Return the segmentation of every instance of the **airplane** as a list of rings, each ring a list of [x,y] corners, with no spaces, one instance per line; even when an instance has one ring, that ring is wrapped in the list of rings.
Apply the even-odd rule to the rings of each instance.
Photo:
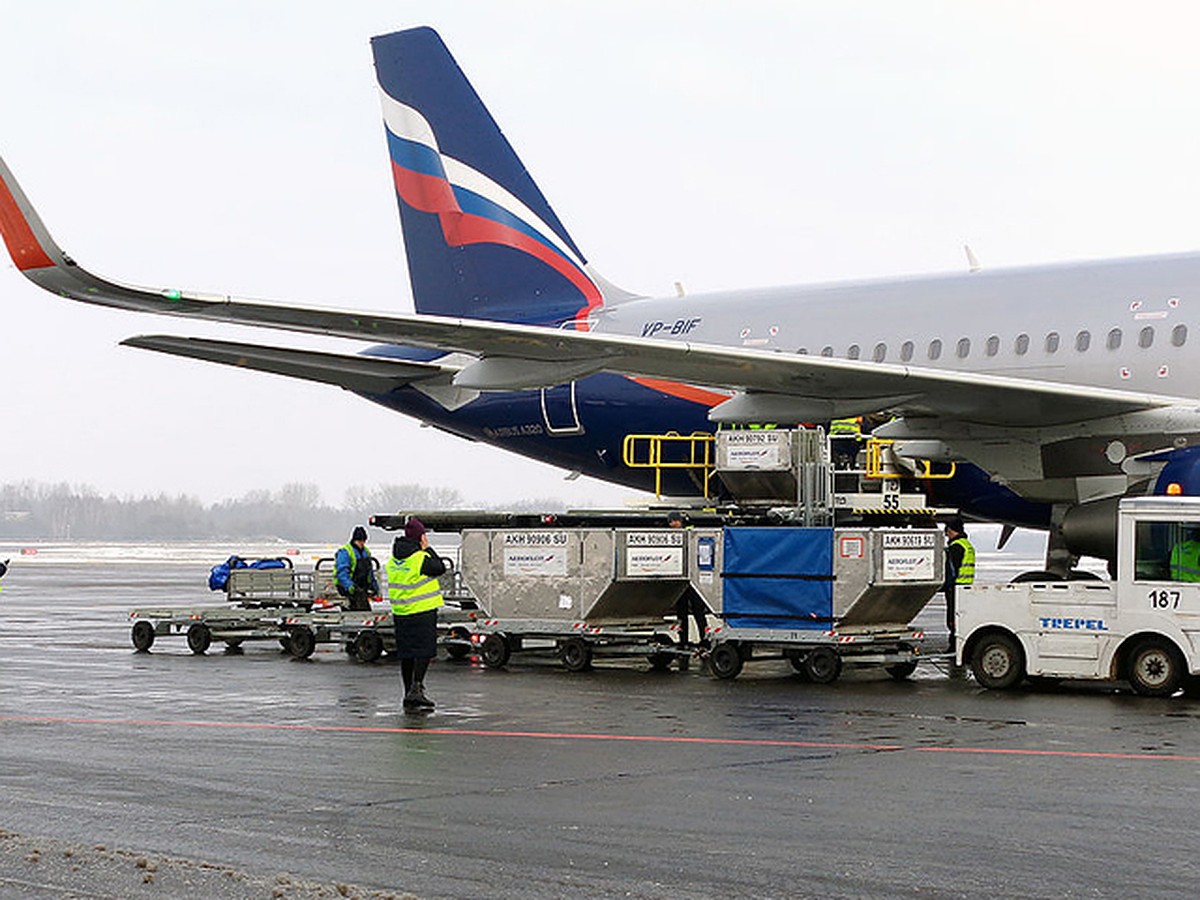
[[[437,33],[423,26],[372,38],[393,188],[396,192],[416,313],[392,315],[264,303],[187,290],[138,288],[101,278],[80,266],[56,244],[7,166],[0,159],[0,232],[21,274],[50,293],[101,306],[374,342],[366,352],[343,354],[160,334],[128,338],[129,346],[330,384],[449,432],[611,482],[650,491],[654,474],[622,464],[622,440],[629,433],[710,432],[724,423],[802,423],[870,415],[887,420],[873,434],[893,440],[899,457],[961,461],[954,479],[927,484],[932,500],[978,519],[1050,531],[1046,565],[1065,575],[1071,556],[1115,557],[1116,504],[1122,496],[1147,493],[1200,493],[1200,366],[1188,310],[1200,307],[1200,254],[1110,260],[903,278],[654,297],[616,288],[594,269],[554,212]],[[701,494],[696,479],[684,471],[666,471],[661,491],[683,499]]]

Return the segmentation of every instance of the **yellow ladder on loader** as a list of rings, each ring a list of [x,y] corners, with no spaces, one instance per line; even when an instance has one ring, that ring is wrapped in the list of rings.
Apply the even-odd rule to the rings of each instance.
[[[674,431],[663,434],[630,434],[625,437],[623,447],[623,462],[629,468],[649,468],[655,470],[655,493],[660,499],[662,474],[664,470],[679,469],[698,473],[706,500],[710,495],[710,481],[715,468],[713,457],[714,435],[706,432],[694,432],[688,435],[680,435]]]
[[[950,461],[948,471],[940,472],[933,472],[933,461],[926,459],[914,459],[911,461],[921,466],[915,474],[898,470],[893,460],[889,458],[894,440],[870,438],[866,442],[866,462],[865,477],[872,479],[897,479],[909,477],[932,480],[945,480],[955,477],[956,463]]]

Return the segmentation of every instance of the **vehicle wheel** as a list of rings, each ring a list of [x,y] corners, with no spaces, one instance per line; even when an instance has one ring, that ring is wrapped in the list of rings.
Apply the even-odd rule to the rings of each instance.
[[[193,654],[204,654],[208,649],[212,641],[211,631],[208,626],[201,622],[194,622],[188,629],[186,633],[187,646]]]
[[[1063,581],[1064,579],[1060,574],[1045,570],[1023,572],[1011,580],[1009,584],[1018,584],[1036,582],[1054,582]]]
[[[1128,679],[1134,691],[1143,696],[1162,697],[1171,695],[1178,689],[1183,679],[1183,665],[1173,644],[1163,639],[1152,638],[1140,642],[1133,650],[1129,658],[1128,669]]]
[[[804,658],[804,665],[805,673],[809,679],[815,683],[822,684],[832,683],[840,676],[842,668],[842,659],[836,651],[827,647],[817,647],[810,651]]]
[[[918,665],[917,661],[909,661],[885,666],[885,670],[890,677],[897,681],[905,681],[914,673]]]
[[[314,653],[316,646],[316,637],[311,628],[305,625],[300,625],[291,629],[289,640],[289,651],[296,659],[307,659]]]
[[[570,638],[561,645],[560,654],[563,664],[568,671],[575,672],[585,671],[591,668],[592,664],[593,648],[591,644],[580,638]]]
[[[480,647],[480,656],[485,666],[489,668],[503,668],[509,660],[511,653],[511,647],[506,637],[498,633],[487,634]]]
[[[722,642],[713,647],[707,658],[712,673],[719,679],[730,680],[736,678],[743,668],[744,661],[739,648],[736,642]]]
[[[144,620],[139,620],[132,625],[131,637],[133,645],[138,652],[148,652],[154,642],[155,636],[155,629],[151,622]]]
[[[449,658],[455,660],[462,660],[467,658],[471,652],[471,648],[457,645],[450,645],[446,647]],[[458,640],[470,641],[470,633],[465,627],[457,626],[450,629],[447,637]]]
[[[244,652],[242,648],[243,639],[237,638],[239,639],[230,639],[225,641],[225,653],[232,655],[242,655]]]
[[[360,663],[373,663],[383,655],[384,645],[382,636],[377,632],[368,630],[360,633],[354,641],[354,656]]]
[[[976,645],[970,663],[971,671],[978,684],[989,689],[1009,689],[1023,679],[1025,666],[1023,652],[1018,642],[1007,634],[995,633],[983,637]]]

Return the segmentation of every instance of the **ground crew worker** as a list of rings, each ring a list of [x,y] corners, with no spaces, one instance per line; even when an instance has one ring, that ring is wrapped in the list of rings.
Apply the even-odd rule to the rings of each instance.
[[[975,576],[975,550],[965,532],[965,526],[961,517],[955,517],[945,524],[946,547],[946,561],[943,590],[946,600],[946,618],[949,635],[949,648],[952,652],[955,647],[955,616],[956,604],[955,591],[958,584],[972,584]]]
[[[405,691],[403,706],[406,711],[432,710],[436,704],[425,695],[424,678],[430,661],[436,656],[437,638],[437,609],[444,604],[437,578],[446,572],[445,563],[430,549],[424,525],[417,518],[409,518],[404,529],[404,536],[395,538],[391,557],[386,565],[388,590],[393,616],[397,657],[400,661],[402,678]]]
[[[828,433],[830,436],[859,438],[862,434],[863,416],[857,416],[855,417],[846,417],[831,420]]]
[[[1196,527],[1190,527],[1185,529],[1182,540],[1172,548],[1170,559],[1170,576],[1172,581],[1187,582],[1200,582],[1200,533]]]
[[[853,469],[863,437],[863,416],[834,419],[830,421],[827,434],[832,440],[830,445],[834,468],[841,470]]]
[[[335,553],[335,583],[338,593],[349,600],[349,610],[370,611],[370,598],[378,596],[379,590],[370,553],[366,546],[367,532],[362,526],[355,526],[350,541]]]
[[[706,649],[709,643],[706,637],[707,623],[707,607],[702,597],[689,585],[677,601],[675,610],[680,632],[680,649],[690,648],[688,615],[690,614],[695,623],[697,634],[697,645]],[[673,511],[668,514],[668,527],[674,529],[683,529],[689,526],[686,513],[679,511]]]

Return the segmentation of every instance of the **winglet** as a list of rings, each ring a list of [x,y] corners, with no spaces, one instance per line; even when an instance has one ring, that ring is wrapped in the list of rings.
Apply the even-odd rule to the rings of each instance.
[[[50,237],[43,224],[4,161],[0,157],[0,233],[17,268],[23,272],[33,269],[52,267],[65,260],[65,256]]]
[[[155,291],[120,284],[100,277],[82,268],[57,245],[6,164],[0,158],[0,233],[18,270],[38,286],[54,294],[94,304],[118,308],[178,315],[190,315],[211,307],[224,298],[192,292],[182,292],[174,289]]]

